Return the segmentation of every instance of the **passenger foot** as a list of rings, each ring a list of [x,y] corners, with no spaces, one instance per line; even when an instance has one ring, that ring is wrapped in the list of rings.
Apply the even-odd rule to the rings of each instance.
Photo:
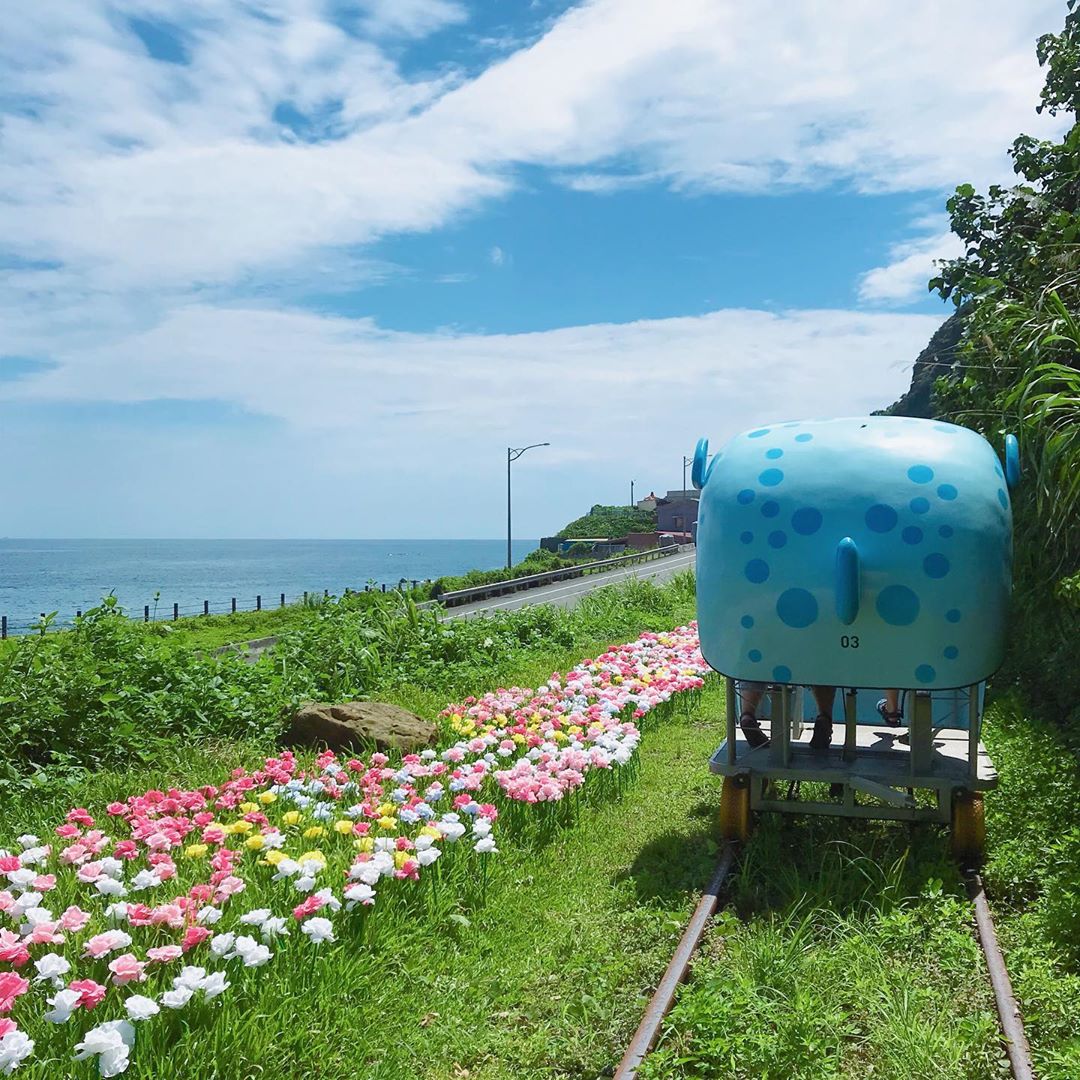
[[[814,730],[810,742],[811,749],[818,751],[827,751],[831,744],[833,729],[833,724],[830,718],[820,715],[814,720]]]
[[[901,711],[892,712],[887,709],[887,700],[883,699],[878,702],[876,707],[884,722],[892,726],[899,726],[903,719],[903,715]]]
[[[758,719],[751,713],[743,713],[740,718],[740,728],[751,749],[761,748],[769,745],[769,738],[761,728]]]

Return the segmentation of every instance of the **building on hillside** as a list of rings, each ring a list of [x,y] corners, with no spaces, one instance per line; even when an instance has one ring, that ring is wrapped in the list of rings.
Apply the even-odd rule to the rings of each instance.
[[[650,492],[649,495],[639,500],[635,504],[635,509],[642,511],[655,511],[658,501],[658,497],[654,492]]]
[[[697,491],[693,493],[695,497],[687,497],[687,493],[676,491],[669,491],[665,497],[658,500],[657,509],[657,533],[692,534],[697,520],[698,507]]]

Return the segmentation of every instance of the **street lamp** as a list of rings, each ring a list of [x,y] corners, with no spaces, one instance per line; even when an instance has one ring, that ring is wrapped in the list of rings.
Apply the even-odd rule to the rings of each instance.
[[[519,459],[527,450],[539,447],[551,445],[547,442],[534,444],[521,448],[507,448],[507,551],[506,566],[509,570],[512,565],[511,530],[511,463]]]

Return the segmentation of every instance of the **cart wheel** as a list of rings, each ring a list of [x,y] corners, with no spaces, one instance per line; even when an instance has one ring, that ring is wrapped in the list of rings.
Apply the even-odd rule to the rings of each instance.
[[[983,796],[978,792],[960,791],[953,796],[951,845],[953,857],[964,866],[973,867],[981,865],[984,856],[985,844],[985,824]]]
[[[725,778],[722,790],[719,820],[721,837],[725,840],[742,842],[748,839],[750,830],[750,789],[747,777],[738,776]]]

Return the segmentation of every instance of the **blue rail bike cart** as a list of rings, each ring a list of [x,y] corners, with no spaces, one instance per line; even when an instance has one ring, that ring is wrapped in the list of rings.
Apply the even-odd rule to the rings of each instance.
[[[860,417],[778,424],[739,434],[709,461],[707,439],[698,442],[693,479],[701,492],[698,517],[697,604],[702,654],[727,680],[726,738],[709,762],[712,772],[724,777],[720,827],[726,839],[746,839],[754,810],[951,823],[954,855],[971,863],[979,860],[984,846],[983,793],[997,785],[996,771],[980,739],[985,684],[1002,660],[1011,582],[1012,530],[1009,488],[1020,478],[1016,439],[1007,437],[1005,468],[988,442],[971,430],[935,421],[890,417]],[[763,693],[758,732],[743,732],[739,700],[751,688]],[[819,697],[831,700],[836,736],[820,720]],[[893,691],[898,709],[879,708]]]

